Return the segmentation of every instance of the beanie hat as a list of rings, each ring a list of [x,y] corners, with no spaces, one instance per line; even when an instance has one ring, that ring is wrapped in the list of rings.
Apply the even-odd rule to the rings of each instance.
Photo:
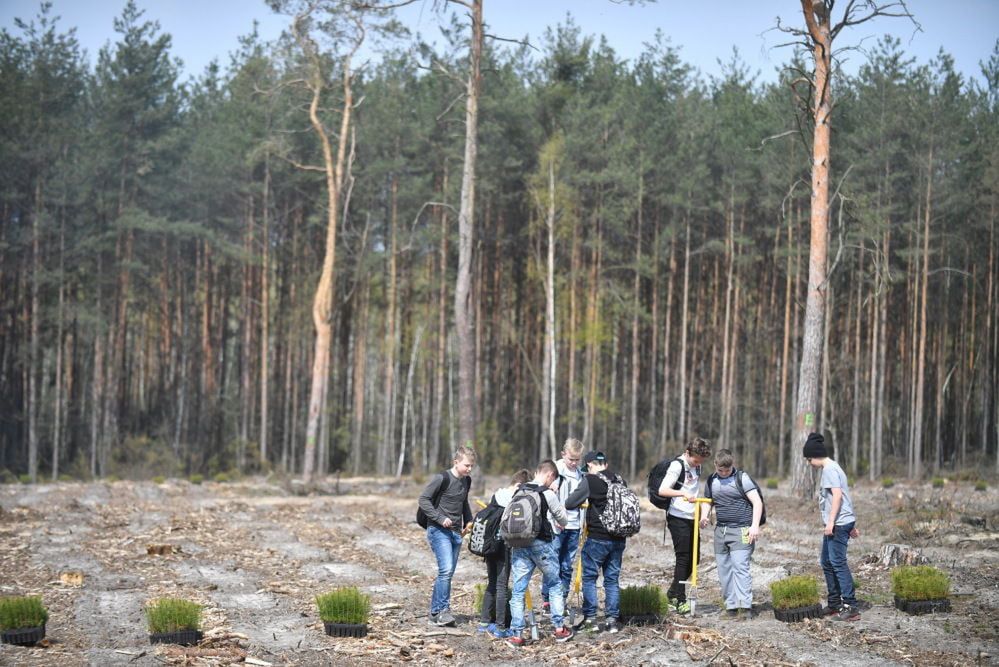
[[[810,433],[807,438],[803,448],[803,458],[826,458],[828,454],[824,443],[824,439],[822,435],[818,433]]]

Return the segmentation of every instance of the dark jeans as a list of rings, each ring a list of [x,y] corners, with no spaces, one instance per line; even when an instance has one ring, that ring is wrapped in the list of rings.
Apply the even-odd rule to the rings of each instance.
[[[692,569],[693,533],[694,521],[690,519],[667,515],[667,526],[672,538],[676,560],[672,582],[668,592],[668,597],[682,602],[686,601],[686,593],[685,586],[679,582],[689,579]]]
[[[599,574],[602,570],[605,592],[605,617],[617,619],[620,615],[619,604],[620,597],[619,580],[622,559],[626,544],[624,541],[607,541],[590,538],[584,543],[582,557],[583,615],[589,619],[597,615],[597,590],[596,583]]]
[[[827,603],[829,607],[837,608],[844,604],[855,608],[857,603],[852,575],[847,562],[847,551],[850,534],[856,524],[852,522],[842,526],[836,525],[832,536],[823,536],[823,540],[820,561],[824,572],[827,588]]]
[[[484,594],[480,619],[483,624],[495,623],[498,628],[509,628],[509,587],[510,565],[510,549],[504,546],[500,553],[486,557],[488,580],[487,586]]]
[[[558,556],[563,596],[567,598],[569,597],[573,563],[579,545],[580,531],[575,529],[565,529],[553,538],[553,546]],[[542,597],[544,601],[549,601],[548,587],[542,586]]]

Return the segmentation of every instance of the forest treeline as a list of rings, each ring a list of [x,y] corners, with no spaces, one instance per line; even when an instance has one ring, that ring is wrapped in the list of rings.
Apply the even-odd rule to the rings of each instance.
[[[226,61],[185,82],[167,36],[130,1],[115,23],[117,37],[91,63],[48,6],[0,38],[0,469],[40,478],[301,470],[314,350],[313,299],[323,261],[328,204],[320,145],[310,128],[304,57],[289,36],[268,44],[251,32]],[[549,454],[568,435],[607,452],[633,479],[696,433],[732,450],[757,475],[783,475],[800,454],[790,448],[809,249],[810,114],[799,76],[808,60],[790,51],[777,81],[761,84],[735,53],[719,77],[704,77],[661,35],[631,62],[568,19],[531,45],[487,40],[482,56],[471,290],[476,446],[485,469],[508,470]],[[870,48],[855,77],[836,72],[826,313],[819,414],[813,417],[852,476],[906,475],[996,465],[999,436],[999,48],[983,57],[981,81],[964,79],[945,52],[919,63],[887,36]],[[442,14],[442,37],[434,48],[383,30],[366,65],[356,58],[347,166],[339,199],[328,387],[317,444],[317,471],[421,473],[444,466],[456,443],[458,373],[453,322],[459,193],[462,173],[468,29],[462,16]],[[337,128],[341,45],[334,39],[316,44],[330,88],[316,112]],[[554,270],[554,364],[545,361],[546,281],[549,247]],[[554,374],[554,440],[548,426],[545,369]]]

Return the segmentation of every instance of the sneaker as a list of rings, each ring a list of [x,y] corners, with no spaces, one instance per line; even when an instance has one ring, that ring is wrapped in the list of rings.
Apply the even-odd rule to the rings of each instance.
[[[495,629],[495,623],[487,623],[479,622],[477,626],[476,633],[486,633],[490,631],[490,628]]]
[[[454,626],[456,623],[456,619],[450,610],[446,609],[437,614],[435,622],[434,623],[439,626]]]
[[[598,627],[593,618],[584,616],[579,622],[572,626],[573,632],[591,632],[596,631]]]
[[[681,615],[685,615],[690,613],[690,606],[689,602],[685,601],[677,601],[674,606],[676,613]]]
[[[844,605],[838,614],[832,618],[833,620],[840,621],[858,621],[861,617],[860,612],[854,607],[848,605]]]
[[[562,627],[557,629],[554,633],[555,641],[560,643],[565,642],[569,640],[574,636],[574,631],[566,627]]]
[[[430,613],[428,617],[428,621],[430,625],[438,625],[438,620],[439,614]]]
[[[725,609],[724,615],[726,619],[736,619],[738,615],[738,609]]]
[[[542,614],[546,615],[550,615],[551,611],[550,601],[545,601],[542,603],[541,610]]]
[[[828,605],[822,609],[822,617],[835,615],[840,613],[841,607],[837,605]]]
[[[603,625],[603,631],[611,634],[615,634],[619,632],[622,628],[622,626],[618,619],[612,617],[608,617],[605,621]]]
[[[514,647],[519,648],[526,646],[527,642],[520,633],[516,634],[511,634],[506,640],[507,644]]]
[[[511,637],[511,632],[509,629],[501,628],[496,627],[493,623],[487,633],[492,639],[507,639]]]

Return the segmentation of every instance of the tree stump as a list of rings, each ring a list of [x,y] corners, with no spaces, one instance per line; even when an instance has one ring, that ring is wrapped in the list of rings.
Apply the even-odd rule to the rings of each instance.
[[[921,551],[908,545],[898,544],[884,544],[881,548],[879,555],[879,561],[883,566],[891,568],[900,565],[918,565],[928,563],[928,559],[922,555]]]

